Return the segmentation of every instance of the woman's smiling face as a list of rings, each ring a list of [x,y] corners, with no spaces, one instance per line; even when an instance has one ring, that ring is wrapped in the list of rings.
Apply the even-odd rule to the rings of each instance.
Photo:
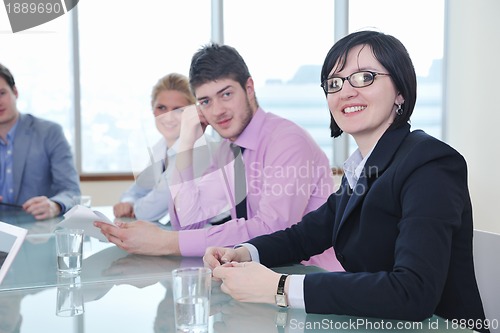
[[[174,90],[164,90],[159,92],[153,104],[153,111],[155,118],[156,127],[166,140],[169,146],[173,145],[180,135],[181,116],[182,116],[180,109],[191,104],[181,92]]]
[[[345,80],[341,90],[335,93],[327,95],[328,106],[335,121],[343,131],[352,135],[360,148],[371,149],[395,119],[397,106],[405,101],[398,92],[390,76],[386,75],[376,75],[372,84],[366,87],[356,88],[351,85],[348,80]],[[379,73],[389,73],[375,57],[370,46],[364,45],[358,45],[350,50],[345,60],[345,65],[340,71],[336,71],[339,65],[335,65],[329,75],[343,78],[360,71],[369,71]]]

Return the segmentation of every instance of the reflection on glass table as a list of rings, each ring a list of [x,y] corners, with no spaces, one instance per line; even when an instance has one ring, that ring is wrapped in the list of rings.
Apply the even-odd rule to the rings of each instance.
[[[203,266],[202,258],[194,258],[146,256],[129,254],[110,243],[99,241],[93,238],[86,238],[83,247],[83,257],[82,270],[80,274],[82,284],[98,282],[138,280],[146,278],[154,278],[158,280],[165,277],[170,271],[183,265],[196,266]],[[58,277],[55,244],[55,239],[53,235],[49,235],[43,239],[39,236],[35,237],[28,237],[23,244],[20,251],[0,287],[0,291],[5,290],[46,287],[58,285]]]
[[[131,255],[108,242],[104,242],[92,237],[85,237],[83,247],[83,259],[81,275],[82,284],[95,282],[124,280],[131,279],[141,279],[145,277],[163,277],[166,272],[178,267],[183,262],[188,262],[193,266],[203,266],[201,258],[152,257],[152,256]],[[12,221],[22,222],[21,226],[28,229],[28,235],[4,280],[0,286],[0,290],[47,287],[57,285],[57,267],[54,230],[60,219],[37,221],[19,213],[15,214],[11,211],[8,215]],[[112,207],[104,206],[94,208],[112,219]]]
[[[27,213],[23,210],[19,208],[3,206],[0,206],[0,221],[1,221],[24,228],[28,230],[28,235],[38,235],[51,233],[54,227],[58,222],[62,220],[62,217],[58,217],[45,220],[36,220],[32,215]]]
[[[0,292],[0,332],[38,332],[42,327],[44,332],[121,332],[162,333],[175,332],[174,311],[170,277],[167,273],[164,280],[148,279],[137,281],[119,283],[103,282],[82,285],[84,313],[75,316],[61,317],[56,315],[58,288],[52,287]],[[273,305],[265,304],[242,303],[232,299],[220,291],[220,283],[213,283],[210,309],[209,332],[231,333],[328,332],[355,332],[396,332],[400,331],[411,332],[471,332],[464,330],[451,330],[451,323],[436,316],[422,322],[409,322],[347,316],[305,314],[304,310],[279,308]]]
[[[59,216],[54,218],[43,220],[36,220],[32,215],[27,213],[21,208],[5,206],[0,205],[0,221],[19,226],[28,230],[28,236],[38,236],[50,234],[54,231],[58,223],[64,219],[64,216]],[[113,221],[114,219],[112,206],[97,206],[91,208],[94,210],[100,212]],[[124,220],[131,220],[129,219],[121,219]]]
[[[11,269],[0,286],[0,332],[38,332],[42,327],[44,332],[145,332],[165,333],[175,331],[173,300],[171,289],[171,270],[181,267],[203,266],[201,258],[131,255],[111,244],[87,237],[84,242],[82,271],[78,283],[61,279],[57,274],[54,235],[50,233],[30,234],[26,240]],[[220,283],[213,281],[209,328],[209,332],[225,333],[242,332],[276,333],[285,332],[330,332],[335,331],[394,332],[403,330],[409,332],[424,332],[461,331],[454,330],[451,322],[435,317],[418,323],[333,315],[306,314],[303,310],[278,308],[274,305],[243,303],[234,300],[220,291]],[[72,304],[84,311],[78,315],[65,317],[57,316],[58,296],[64,288],[73,286],[73,297],[83,295],[83,304]],[[317,268],[298,265],[274,269],[283,273],[317,273]]]

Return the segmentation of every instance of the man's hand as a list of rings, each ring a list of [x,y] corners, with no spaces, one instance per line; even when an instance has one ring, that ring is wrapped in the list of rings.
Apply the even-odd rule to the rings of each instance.
[[[196,141],[202,136],[207,125],[205,118],[200,114],[195,106],[192,105],[185,108],[182,114],[180,134],[178,147],[179,151],[184,151],[192,149]],[[200,115],[202,118],[201,120]]]
[[[131,218],[135,217],[133,205],[133,203],[129,202],[122,202],[115,204],[113,207],[114,216],[117,217],[131,217]]]
[[[98,227],[107,239],[111,242],[115,244],[120,248],[130,253],[149,255],[180,255],[178,232],[163,230],[153,223],[139,220],[140,221],[128,222],[116,221],[114,225],[103,222],[95,221],[94,226]]]
[[[47,219],[52,218],[59,215],[61,211],[61,207],[56,202],[52,201],[45,196],[38,196],[30,199],[25,202],[22,207],[27,213],[31,214],[38,220]]]

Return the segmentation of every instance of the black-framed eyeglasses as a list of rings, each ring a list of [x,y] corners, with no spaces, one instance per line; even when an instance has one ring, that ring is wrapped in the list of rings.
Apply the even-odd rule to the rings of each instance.
[[[345,80],[348,80],[352,87],[359,88],[370,86],[374,81],[375,77],[378,75],[383,75],[390,76],[390,74],[370,71],[359,71],[352,74],[346,77],[342,77],[334,76],[328,78],[321,83],[321,86],[325,92],[325,93],[330,94],[338,92],[342,89]]]

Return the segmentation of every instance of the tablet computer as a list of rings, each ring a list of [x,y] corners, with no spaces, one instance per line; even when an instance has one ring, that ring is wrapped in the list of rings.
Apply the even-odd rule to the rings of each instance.
[[[0,284],[2,283],[3,279],[7,273],[21,247],[22,244],[27,234],[27,229],[22,228],[9,224],[0,221]]]

